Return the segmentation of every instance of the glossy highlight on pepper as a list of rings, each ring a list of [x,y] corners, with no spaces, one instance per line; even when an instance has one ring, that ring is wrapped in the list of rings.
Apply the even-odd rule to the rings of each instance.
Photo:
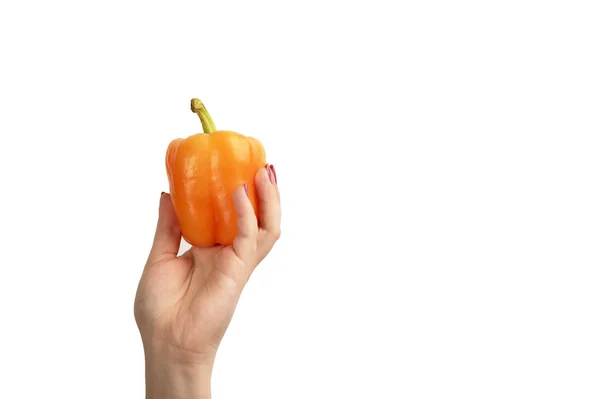
[[[231,131],[217,130],[212,119],[203,103],[195,97],[191,102],[191,109],[200,119],[204,133],[198,133],[185,138],[174,139],[168,146],[166,154],[166,166],[173,206],[179,222],[183,238],[191,245],[201,247],[216,245],[231,245],[237,233],[237,218],[233,203],[233,192],[239,187],[244,185],[255,212],[258,216],[258,208],[254,177],[259,169],[265,166],[266,156],[264,147],[257,139]]]

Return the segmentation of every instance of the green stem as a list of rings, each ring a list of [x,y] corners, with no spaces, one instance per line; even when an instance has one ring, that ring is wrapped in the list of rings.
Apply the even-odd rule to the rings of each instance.
[[[213,121],[211,117],[203,103],[197,98],[193,98],[191,101],[191,110],[198,115],[202,124],[204,133],[209,134],[214,132],[217,130]]]

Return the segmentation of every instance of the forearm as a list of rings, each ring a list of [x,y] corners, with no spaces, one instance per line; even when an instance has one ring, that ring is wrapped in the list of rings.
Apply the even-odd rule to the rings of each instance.
[[[159,353],[149,352],[147,350],[145,371],[146,377],[146,399],[211,399],[211,386],[212,362],[183,362],[178,359]]]

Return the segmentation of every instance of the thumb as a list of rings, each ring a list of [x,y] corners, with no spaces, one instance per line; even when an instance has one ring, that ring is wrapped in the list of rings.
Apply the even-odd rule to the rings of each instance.
[[[181,239],[181,233],[178,221],[174,211],[170,195],[163,192],[160,199],[159,214],[154,240],[148,259],[148,264],[152,264],[171,259],[176,258],[179,250]]]

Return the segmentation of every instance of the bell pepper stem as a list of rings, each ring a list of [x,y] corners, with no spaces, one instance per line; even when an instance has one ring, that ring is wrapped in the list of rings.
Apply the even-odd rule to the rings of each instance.
[[[192,112],[196,113],[200,119],[203,129],[203,133],[209,134],[215,132],[216,128],[214,123],[211,117],[203,103],[197,98],[193,98],[191,101],[191,108]]]

